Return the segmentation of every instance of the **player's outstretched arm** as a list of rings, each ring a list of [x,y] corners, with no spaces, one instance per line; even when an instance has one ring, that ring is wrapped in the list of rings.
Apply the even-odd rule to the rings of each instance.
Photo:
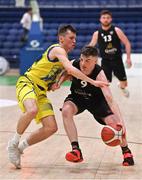
[[[129,68],[132,66],[131,57],[130,58],[131,50],[131,46],[130,42],[127,37],[121,29],[117,27],[115,27],[116,32],[119,38],[123,44],[124,44],[127,56],[127,58],[126,62]]]
[[[57,82],[60,87],[62,83],[68,80],[69,81],[73,80],[72,79],[72,76],[67,73],[67,71],[64,71],[59,78]]]
[[[102,87],[101,89],[110,107],[111,107],[113,103],[113,99],[111,91],[109,87]],[[108,81],[105,75],[103,70],[101,70],[96,79],[97,80],[101,81],[108,82]]]
[[[79,70],[73,66],[71,62],[68,60],[66,51],[63,48],[57,47],[52,50],[52,55],[54,52],[54,56],[60,60],[68,74],[69,74],[79,79],[86,81],[95,86],[100,87],[108,86],[109,84],[108,82],[98,81],[96,81],[90,78],[84,74]]]
[[[110,88],[106,86],[107,87],[102,87],[101,89],[104,95],[106,100],[112,111],[118,118],[118,124],[122,124],[125,129],[124,121],[119,108],[117,104],[113,98]],[[96,79],[99,80],[106,81],[107,83],[107,79],[105,75],[103,69],[98,75]]]
[[[72,76],[67,74],[67,73],[64,69],[61,74],[58,78],[56,82],[55,83],[51,85],[50,90],[53,91],[54,91],[60,88],[62,83],[66,81],[67,80],[71,80],[72,78]]]

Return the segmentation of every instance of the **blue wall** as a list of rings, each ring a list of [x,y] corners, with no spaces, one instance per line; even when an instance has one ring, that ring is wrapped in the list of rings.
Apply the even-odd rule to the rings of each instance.
[[[99,13],[103,8],[40,8],[41,14],[44,21],[44,39],[43,44],[45,49],[49,45],[57,41],[56,32],[57,34],[57,29],[60,24],[66,23],[70,23],[74,25],[77,29],[78,33],[77,44],[76,48],[71,55],[71,58],[78,57],[81,47],[89,42],[91,38],[92,34],[99,26]],[[0,56],[3,56],[9,60],[11,67],[19,67],[19,55],[20,43],[20,39],[22,32],[22,28],[19,22],[23,14],[26,10],[26,8],[16,8],[0,8]],[[142,53],[142,37],[141,33],[142,25],[142,8],[128,8],[107,8],[113,13],[114,23],[122,29],[128,36],[132,44],[132,53]]]

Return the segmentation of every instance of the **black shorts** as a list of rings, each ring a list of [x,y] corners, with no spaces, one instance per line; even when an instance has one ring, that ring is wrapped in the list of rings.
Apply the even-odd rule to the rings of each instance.
[[[107,78],[111,83],[112,79],[112,74],[113,72],[115,76],[121,81],[126,81],[127,79],[127,78],[123,62],[121,57],[120,57],[116,59],[102,59],[101,64],[102,67]]]
[[[112,114],[113,114],[110,108],[105,99],[101,101],[100,101],[97,103],[92,102],[92,100],[83,100],[85,99],[78,97],[80,96],[76,96],[72,94],[70,94],[65,100],[65,102],[70,101],[74,103],[77,107],[78,111],[77,114],[78,114],[84,111],[84,110],[88,110],[94,117],[97,121],[99,123],[103,125],[106,125],[104,121],[103,122],[103,118],[104,118]]]

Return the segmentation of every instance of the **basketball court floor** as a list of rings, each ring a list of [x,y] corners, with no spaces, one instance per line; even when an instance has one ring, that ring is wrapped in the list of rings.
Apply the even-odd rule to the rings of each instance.
[[[66,96],[69,92],[69,86],[62,86],[60,89],[53,93],[49,93],[48,96],[52,101],[58,125],[58,132],[48,139],[36,145],[27,148],[22,156],[22,170],[17,170],[8,161],[6,148],[8,140],[14,133],[19,116],[21,112],[16,102],[15,91],[15,85],[10,85],[12,80],[8,80],[7,83],[0,83],[0,98],[1,102],[0,113],[0,179],[7,180],[36,180],[59,179],[82,179],[86,180],[93,179],[113,179],[111,180],[120,179],[142,179],[142,80],[141,76],[129,76],[129,82],[130,98],[124,98],[117,86],[117,80],[114,78],[111,88],[115,99],[120,107],[126,123],[129,146],[134,154],[135,166],[131,167],[122,167],[122,156],[120,147],[109,147],[104,144],[100,138],[100,134],[102,126],[97,123],[89,112],[86,111],[75,117],[78,130],[80,146],[82,150],[84,158],[84,162],[76,164],[68,162],[64,159],[66,152],[71,150],[70,144],[63,127],[62,117],[59,108],[62,107],[63,101]],[[32,131],[40,126],[33,121],[23,137],[26,137]],[[8,102],[8,107],[7,102],[3,102],[2,100],[13,100]]]

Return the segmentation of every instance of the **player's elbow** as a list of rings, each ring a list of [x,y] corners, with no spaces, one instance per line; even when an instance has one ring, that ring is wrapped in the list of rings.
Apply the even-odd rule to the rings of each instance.
[[[73,73],[73,68],[72,67],[68,67],[66,68],[67,74],[72,75]]]
[[[131,44],[129,40],[127,43],[128,48],[131,49]]]

